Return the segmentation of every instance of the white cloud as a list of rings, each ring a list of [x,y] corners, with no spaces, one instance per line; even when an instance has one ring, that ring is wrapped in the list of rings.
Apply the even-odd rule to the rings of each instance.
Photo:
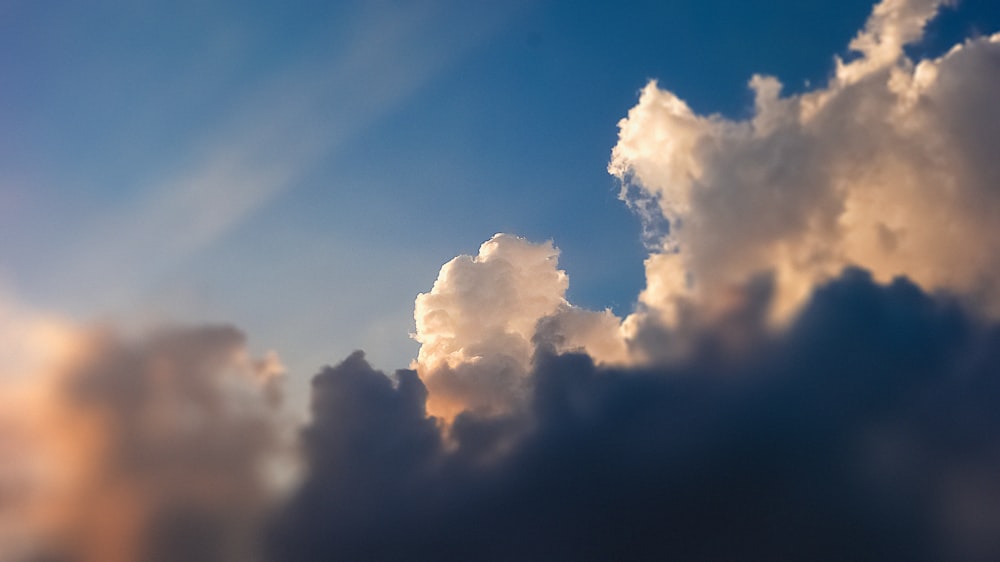
[[[479,411],[502,411],[519,399],[521,381],[529,366],[533,347],[531,342],[537,321],[566,304],[564,296],[568,285],[568,276],[557,268],[558,252],[551,243],[533,244],[522,238],[504,234],[498,234],[481,246],[477,256],[458,256],[443,266],[431,292],[418,295],[415,303],[416,339],[421,345],[417,361],[417,367],[428,386],[431,396],[429,407],[432,413],[446,416],[466,408]]]
[[[781,96],[781,84],[774,77],[756,76],[749,83],[756,95],[754,115],[745,121],[696,114],[674,94],[652,82],[643,89],[639,102],[620,123],[620,137],[608,170],[623,181],[622,197],[632,206],[652,212],[644,220],[667,219],[671,224],[656,253],[647,262],[647,288],[639,300],[643,305],[661,312],[665,322],[676,322],[675,301],[686,298],[708,303],[760,272],[773,271],[776,276],[776,318],[788,318],[817,283],[851,264],[871,269],[880,281],[904,274],[928,289],[946,289],[973,296],[992,313],[1000,313],[1000,227],[994,218],[1000,211],[1000,165],[989,147],[1000,145],[1000,115],[995,108],[1000,85],[1000,35],[970,40],[937,59],[912,61],[904,55],[903,46],[920,40],[924,26],[942,3],[935,1],[886,0],[875,7],[863,31],[849,44],[859,57],[847,63],[837,60],[836,73],[828,85],[799,95]]]
[[[416,339],[421,345],[415,366],[428,387],[429,395],[428,407],[432,414],[448,418],[464,410],[487,414],[501,413],[517,407],[524,399],[524,387],[538,336],[560,351],[584,350],[600,361],[624,361],[626,349],[619,335],[620,320],[609,311],[593,312],[571,306],[564,297],[570,280],[558,266],[558,250],[549,242],[536,244],[510,234],[497,234],[482,245],[477,256],[460,255],[444,265],[430,292],[418,295],[415,303]]]

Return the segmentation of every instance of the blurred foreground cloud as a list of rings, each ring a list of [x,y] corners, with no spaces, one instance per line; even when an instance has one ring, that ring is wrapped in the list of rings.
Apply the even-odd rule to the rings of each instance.
[[[4,560],[128,561],[133,560],[259,560],[258,539],[265,513],[294,467],[280,410],[280,366],[275,355],[253,360],[246,353],[243,334],[232,327],[164,328],[141,339],[127,339],[114,333],[63,329],[59,332],[71,353],[49,359],[45,369],[30,374],[3,372],[3,396],[8,404],[0,421],[0,450],[4,460],[0,473],[0,515],[3,520],[0,550]]]
[[[525,376],[529,368],[537,326],[542,319],[558,341],[560,350],[585,349],[603,360],[623,360],[626,354],[624,342],[619,335],[621,321],[608,310],[599,313],[574,307],[564,298],[570,279],[558,266],[558,251],[551,242],[537,244],[509,234],[497,234],[481,246],[477,256],[460,255],[444,265],[430,292],[418,295],[415,305],[416,332],[413,337],[422,344],[415,364],[431,392],[429,406],[433,414],[449,418],[465,410],[487,414],[505,412],[517,407],[524,398]]]

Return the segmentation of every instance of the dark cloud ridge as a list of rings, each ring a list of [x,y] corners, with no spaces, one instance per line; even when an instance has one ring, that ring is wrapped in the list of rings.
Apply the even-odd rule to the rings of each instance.
[[[301,488],[273,520],[270,555],[280,560],[644,560],[766,560],[925,559],[988,560],[1000,554],[1000,488],[993,477],[1000,466],[1000,379],[1000,327],[981,320],[947,295],[929,295],[904,278],[879,286],[864,270],[850,269],[817,290],[797,320],[782,335],[762,336],[735,361],[700,353],[656,368],[602,368],[583,354],[557,355],[539,345],[530,377],[532,396],[526,408],[501,417],[458,416],[447,436],[425,409],[427,393],[415,372],[401,369],[391,378],[371,368],[360,351],[314,378],[314,420],[302,435],[309,468]]]

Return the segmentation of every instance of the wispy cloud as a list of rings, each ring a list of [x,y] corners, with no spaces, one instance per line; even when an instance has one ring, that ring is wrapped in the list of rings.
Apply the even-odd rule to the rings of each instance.
[[[340,147],[393,110],[442,70],[498,31],[516,6],[474,9],[447,2],[435,2],[416,5],[380,6],[366,3],[347,11],[350,25],[337,25],[343,36],[315,39],[314,52],[277,69],[240,93],[187,144],[175,165],[160,168],[177,170],[163,176],[140,179],[121,200],[114,201],[97,216],[87,217],[83,232],[75,232],[50,261],[49,279],[99,310],[124,302],[132,302],[155,280],[224,236],[298,183],[317,166],[332,158]],[[462,27],[449,26],[441,16],[456,9],[469,16]]]

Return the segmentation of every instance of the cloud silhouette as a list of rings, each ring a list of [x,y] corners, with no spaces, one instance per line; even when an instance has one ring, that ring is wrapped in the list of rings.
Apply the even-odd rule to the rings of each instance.
[[[290,504],[273,542],[277,560],[355,559],[518,560],[563,559],[686,559],[835,560],[869,558],[982,560],[999,555],[1000,496],[990,477],[1000,466],[995,444],[1000,436],[1000,417],[992,406],[1000,397],[1000,327],[974,318],[949,296],[930,296],[904,278],[879,286],[866,271],[851,269],[817,291],[789,331],[730,357],[696,355],[663,368],[601,368],[584,354],[556,354],[542,345],[529,371],[530,408],[504,416],[459,415],[445,436],[424,409],[427,393],[413,371],[399,371],[391,378],[370,368],[359,352],[315,377],[314,423],[304,433],[310,464],[305,484]]]

